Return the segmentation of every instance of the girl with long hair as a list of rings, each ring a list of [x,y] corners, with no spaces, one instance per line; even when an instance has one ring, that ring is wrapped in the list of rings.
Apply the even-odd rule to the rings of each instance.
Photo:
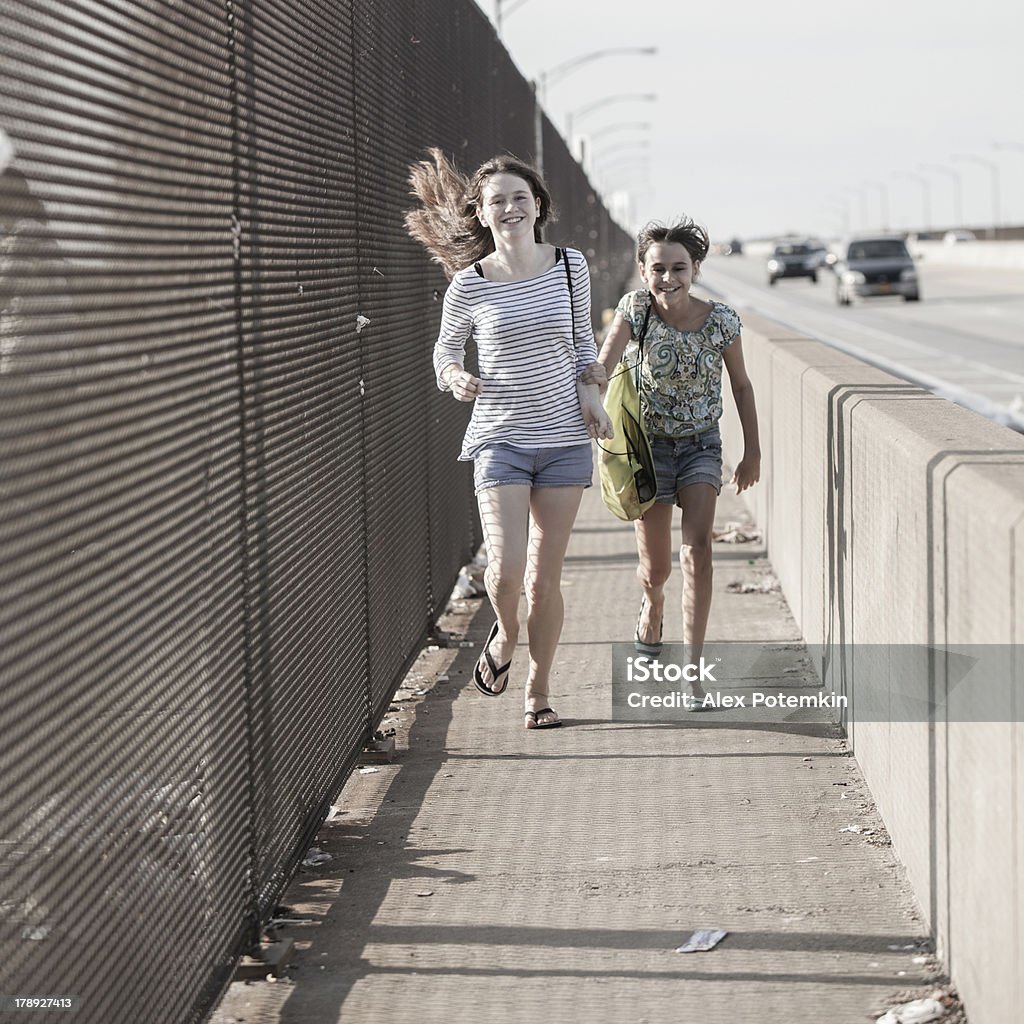
[[[611,423],[601,404],[598,386],[581,383],[582,372],[597,359],[591,320],[589,270],[581,251],[544,244],[541,229],[551,216],[551,197],[536,170],[511,156],[495,156],[466,178],[435,148],[430,158],[411,167],[410,183],[422,206],[406,215],[407,229],[443,268],[450,279],[433,360],[438,386],[458,400],[474,404],[459,459],[474,461],[474,479],[488,559],[485,583],[496,617],[474,672],[475,685],[485,695],[498,696],[507,689],[513,654],[520,637],[519,600],[524,578],[527,584],[529,668],[525,686],[525,728],[552,728],[563,724],[549,701],[550,674],[563,622],[561,570],[583,490],[592,479],[592,438],[611,438]],[[466,344],[472,336],[476,345],[477,374],[466,368]]]

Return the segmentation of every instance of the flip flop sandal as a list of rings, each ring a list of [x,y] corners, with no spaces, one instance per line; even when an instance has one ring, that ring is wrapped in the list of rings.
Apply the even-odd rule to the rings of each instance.
[[[529,730],[561,727],[564,723],[559,719],[551,722],[539,723],[539,717],[546,714],[556,714],[553,709],[549,707],[545,707],[536,711],[525,712],[524,715],[527,720],[532,720],[534,724],[525,726]]]
[[[497,697],[504,693],[507,687],[509,679],[508,675],[511,664],[511,659],[502,666],[497,666],[490,653],[489,646],[497,635],[500,626],[496,621],[492,627],[483,648],[483,654],[491,674],[492,681],[496,683],[504,675],[504,680],[498,689],[493,689],[485,683],[478,659],[473,672],[474,682],[478,690],[486,696]]]
[[[641,640],[640,635],[640,624],[646,604],[646,596],[642,600],[636,626],[633,646],[638,653],[650,656],[656,656],[660,654],[662,649],[661,637],[663,634],[663,619],[659,631],[659,641],[655,643],[651,643]]]

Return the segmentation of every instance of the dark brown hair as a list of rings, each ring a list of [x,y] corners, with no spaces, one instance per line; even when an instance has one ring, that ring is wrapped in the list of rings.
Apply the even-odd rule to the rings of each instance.
[[[637,262],[643,265],[648,248],[653,244],[665,242],[681,244],[688,252],[694,264],[700,264],[708,254],[710,243],[707,231],[689,218],[684,217],[673,225],[668,226],[656,221],[649,222],[637,235]]]
[[[482,201],[482,191],[488,179],[495,174],[507,173],[524,179],[541,206],[535,226],[535,241],[542,241],[542,227],[553,215],[550,195],[541,177],[532,167],[510,155],[498,155],[488,160],[468,179],[435,147],[428,151],[432,159],[418,162],[410,168],[409,184],[423,207],[406,212],[405,223],[408,233],[429,251],[433,260],[441,265],[449,278],[496,249],[490,230],[477,219],[476,212]]]

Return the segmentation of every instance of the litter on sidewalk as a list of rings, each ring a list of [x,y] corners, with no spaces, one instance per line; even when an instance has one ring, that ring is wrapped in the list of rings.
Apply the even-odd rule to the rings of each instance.
[[[877,1019],[876,1024],[928,1024],[939,1019],[945,1015],[946,1007],[934,997],[916,1000],[891,1008],[881,1017]]]
[[[698,930],[691,935],[684,944],[675,950],[680,953],[686,953],[711,950],[729,933],[724,930]]]

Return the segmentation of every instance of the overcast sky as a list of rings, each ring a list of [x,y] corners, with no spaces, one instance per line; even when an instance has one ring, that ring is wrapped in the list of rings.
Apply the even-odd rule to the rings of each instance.
[[[688,214],[708,226],[714,241],[794,231],[833,235],[842,230],[845,205],[852,229],[879,227],[885,198],[892,228],[922,227],[926,190],[933,226],[948,226],[954,219],[954,176],[920,166],[937,163],[961,175],[963,220],[970,225],[989,225],[993,220],[992,173],[986,165],[951,159],[958,153],[996,162],[999,174],[1001,223],[1024,223],[1024,4],[1019,0],[815,0],[714,0],[631,5],[609,0],[504,0],[503,41],[523,74],[530,80],[577,56],[612,47],[658,46],[656,56],[609,56],[584,65],[549,86],[545,108],[564,134],[566,115],[604,97],[624,93],[658,93],[657,102],[615,102],[576,120],[580,133],[632,122],[651,122],[652,128],[615,131],[593,140],[593,152],[607,154],[591,175],[609,192],[630,185],[634,221]],[[479,0],[484,13],[494,19],[495,0]],[[899,175],[897,171],[924,176],[929,186]],[[993,143],[1014,144],[1018,149],[994,149]]]

